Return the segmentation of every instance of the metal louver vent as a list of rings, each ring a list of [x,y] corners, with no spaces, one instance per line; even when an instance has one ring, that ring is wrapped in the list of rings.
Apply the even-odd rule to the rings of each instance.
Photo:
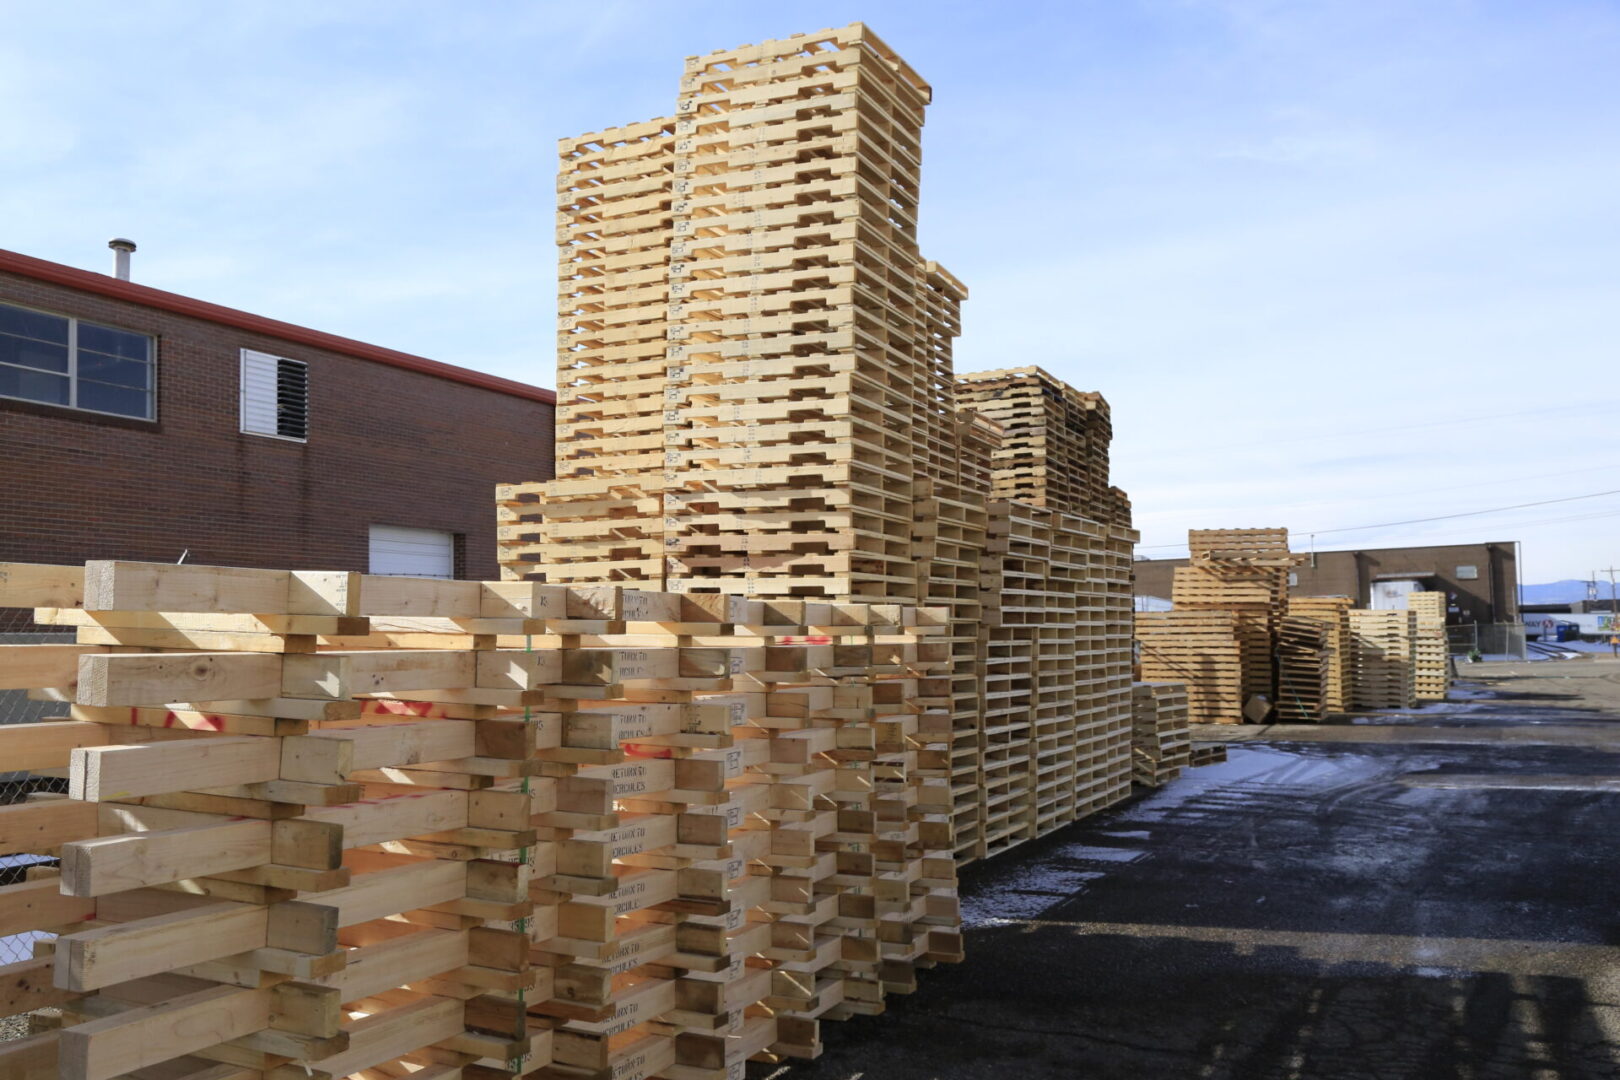
[[[309,427],[308,416],[308,363],[249,350],[241,350],[241,431],[298,441],[307,441]]]
[[[308,436],[308,367],[303,362],[279,358],[277,366],[276,405],[276,434],[288,438],[303,440]]]

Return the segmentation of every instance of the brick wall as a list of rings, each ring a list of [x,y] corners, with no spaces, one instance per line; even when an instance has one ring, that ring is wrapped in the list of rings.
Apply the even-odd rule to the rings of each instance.
[[[156,423],[105,417],[0,399],[0,561],[75,562],[96,558],[173,561],[189,548],[188,561],[210,564],[368,570],[368,526],[387,524],[446,530],[460,535],[460,575],[496,579],[494,484],[553,477],[553,406],[548,404],[0,271],[0,299],[156,336],[158,384]],[[311,436],[302,444],[238,432],[239,351],[246,347],[309,363]]]

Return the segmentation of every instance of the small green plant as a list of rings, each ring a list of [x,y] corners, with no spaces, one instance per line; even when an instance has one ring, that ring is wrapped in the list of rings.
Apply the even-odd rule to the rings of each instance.
[[[1473,663],[1477,663],[1482,661],[1483,657],[1478,647],[1470,648],[1467,657],[1468,662]]]

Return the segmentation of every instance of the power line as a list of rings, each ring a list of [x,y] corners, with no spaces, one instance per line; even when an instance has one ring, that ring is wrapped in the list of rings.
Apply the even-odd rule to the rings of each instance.
[[[1200,452],[1357,437],[1367,434],[1396,432],[1475,423],[1485,421],[1598,409],[1608,409],[1620,403],[1610,402],[1587,402],[1582,404],[1541,408],[1442,420],[1371,428],[1364,427],[1351,430],[1284,437],[1272,437],[1251,441],[1211,445],[1200,444],[1195,448]],[[1156,457],[1182,453],[1194,447],[1179,448],[1161,448]]]
[[[1317,536],[1348,532],[1387,528],[1505,512],[1518,509],[1563,503],[1620,494],[1620,489],[1547,500],[1543,500],[1494,508],[1392,522],[1326,529],[1313,529],[1293,530],[1294,535]],[[1145,545],[1141,550],[1160,550],[1174,548],[1185,548],[1186,544]]]

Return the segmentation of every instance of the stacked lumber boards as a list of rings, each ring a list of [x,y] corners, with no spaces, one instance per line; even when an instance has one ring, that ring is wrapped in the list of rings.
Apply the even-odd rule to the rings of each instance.
[[[1289,617],[1313,619],[1326,629],[1325,646],[1327,654],[1327,678],[1323,705],[1325,713],[1343,712],[1351,707],[1355,652],[1350,631],[1349,612],[1354,606],[1353,598],[1341,596],[1318,597],[1290,596],[1286,610]]]
[[[1132,778],[1134,783],[1149,788],[1157,788],[1179,777],[1182,771],[1191,764],[1191,744],[1186,686],[1178,683],[1142,683],[1132,685],[1133,720],[1132,729]]]
[[[908,774],[932,720],[915,705],[918,679],[935,669],[944,614],[930,609],[693,597],[622,589],[111,562],[87,564],[75,594],[71,568],[8,566],[0,602],[13,607],[40,599],[32,580],[57,582],[38,622],[77,628],[74,645],[0,647],[0,684],[70,701],[70,721],[0,728],[0,759],[15,769],[68,771],[69,795],[0,808],[0,851],[59,855],[60,865],[0,891],[0,934],[47,932],[36,959],[5,969],[4,1013],[55,1009],[58,1027],[0,1047],[0,1075],[98,1080],[158,1066],[166,1077],[388,1075],[714,1078],[735,1076],[749,1056],[815,1055],[818,1019],[881,1011],[884,993],[912,989],[915,967],[960,957],[952,862],[943,819],[912,811],[949,802],[948,786],[919,784]]]
[[[1412,644],[1416,628],[1416,615],[1410,610],[1358,610],[1348,612],[1354,656],[1352,703],[1357,708],[1410,708],[1416,703],[1413,678]]]
[[[1408,609],[1414,616],[1412,647],[1413,676],[1415,697],[1420,701],[1444,701],[1448,693],[1450,682],[1449,640],[1446,633],[1447,599],[1445,593],[1438,591],[1411,592],[1407,597]]]
[[[957,388],[960,407],[978,412],[1001,425],[1005,433],[1001,447],[992,456],[992,497],[1081,515],[1106,524],[1130,525],[1130,508],[1123,492],[1109,486],[1109,454],[1112,432],[1109,406],[1100,394],[1079,391],[1036,366],[961,374]]]
[[[1190,767],[1197,768],[1223,763],[1227,760],[1227,744],[1219,742],[1200,742],[1192,742]]]
[[[1328,627],[1320,621],[1306,617],[1287,615],[1280,620],[1277,641],[1278,693],[1276,708],[1277,720],[1287,722],[1313,722],[1321,720],[1326,713],[1330,679],[1331,651]]]
[[[1178,682],[1187,686],[1189,722],[1204,724],[1241,724],[1244,719],[1242,658],[1233,613],[1217,610],[1172,611],[1164,612],[1137,612],[1134,618],[1134,630],[1139,649],[1138,665],[1143,682]]]

